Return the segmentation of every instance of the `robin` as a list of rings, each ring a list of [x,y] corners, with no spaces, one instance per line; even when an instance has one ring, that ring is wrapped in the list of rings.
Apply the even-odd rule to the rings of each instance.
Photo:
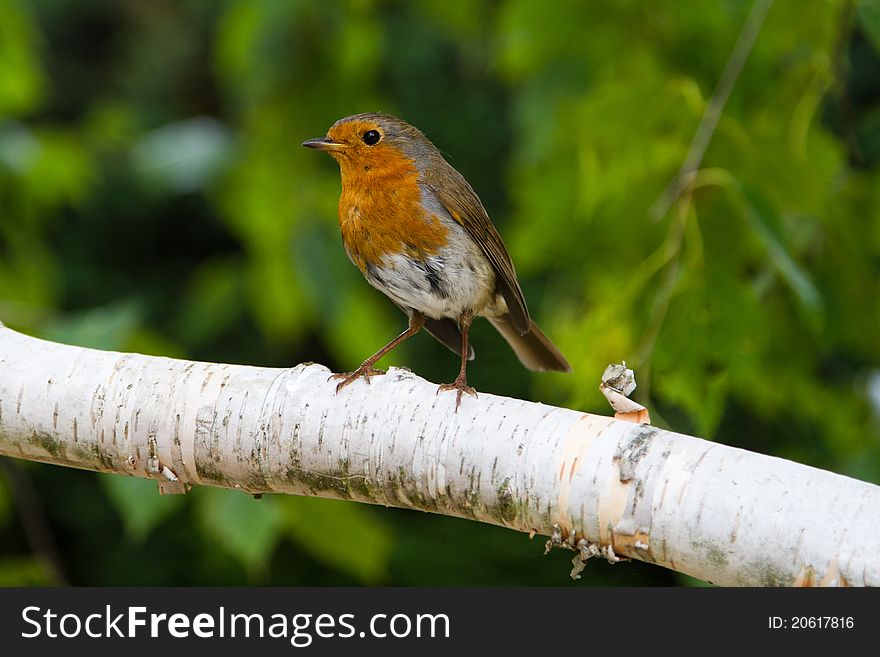
[[[302,146],[328,152],[340,165],[342,190],[337,211],[345,252],[371,285],[385,294],[409,316],[408,328],[351,372],[337,375],[337,392],[355,380],[385,373],[373,367],[379,359],[423,328],[462,358],[460,372],[454,382],[437,390],[457,390],[456,410],[464,393],[477,395],[466,379],[467,361],[475,358],[467,336],[474,317],[484,315],[503,336],[524,366],[533,371],[572,371],[564,356],[532,321],[509,254],[476,193],[462,175],[447,162],[431,141],[419,129],[392,115],[365,112],[338,120],[324,137],[307,140]]]

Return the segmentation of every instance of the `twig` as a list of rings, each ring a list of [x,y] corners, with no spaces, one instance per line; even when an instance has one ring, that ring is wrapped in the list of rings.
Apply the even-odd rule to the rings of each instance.
[[[839,98],[840,110],[840,130],[847,146],[850,163],[859,166],[865,164],[865,158],[859,145],[855,130],[854,110],[848,80],[849,67],[848,56],[848,50],[853,28],[853,2],[850,0],[844,4],[841,14],[840,26],[832,53],[832,64],[834,72],[834,86]]]
[[[67,585],[68,581],[65,572],[64,566],[39,497],[29,477],[20,465],[8,459],[0,458],[0,471],[8,480],[11,494],[26,536],[32,550],[40,559],[49,572],[50,582],[55,585]]]
[[[685,189],[690,185],[694,174],[700,165],[716,128],[722,112],[756,40],[773,0],[756,0],[724,68],[721,77],[701,119],[684,162],[677,173],[648,211],[655,220],[663,217]]]

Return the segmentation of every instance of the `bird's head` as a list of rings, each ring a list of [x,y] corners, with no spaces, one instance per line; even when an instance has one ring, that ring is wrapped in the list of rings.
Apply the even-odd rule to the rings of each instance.
[[[358,175],[383,174],[421,170],[440,155],[436,148],[417,128],[394,116],[378,113],[364,113],[343,118],[332,125],[325,136],[305,141],[302,146],[328,152],[339,163],[343,177]]]

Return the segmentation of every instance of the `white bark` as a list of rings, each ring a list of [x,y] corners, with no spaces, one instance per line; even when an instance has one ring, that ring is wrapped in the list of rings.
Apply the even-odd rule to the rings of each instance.
[[[721,585],[880,585],[880,487],[786,461],[651,427],[480,392],[479,398],[466,396],[455,414],[455,398],[404,369],[349,386],[337,395],[327,369],[317,364],[277,369],[197,362],[93,350],[50,343],[0,327],[0,454],[79,468],[154,478],[173,486],[211,485],[258,493],[284,493],[332,497],[458,516],[552,537],[550,543],[575,548],[581,556],[629,557],[658,564]]]

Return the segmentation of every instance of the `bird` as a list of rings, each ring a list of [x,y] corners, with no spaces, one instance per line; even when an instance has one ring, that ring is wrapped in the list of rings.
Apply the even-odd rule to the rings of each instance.
[[[475,316],[484,316],[497,329],[526,368],[533,371],[572,371],[569,362],[531,318],[510,255],[474,189],[419,129],[390,114],[372,112],[350,115],[335,122],[324,136],[307,140],[302,146],[328,153],[339,164],[341,181],[338,216],[343,246],[349,258],[370,284],[391,299],[408,317],[408,328],[349,373],[334,374],[338,392],[354,381],[385,373],[374,366],[377,361],[423,328],[462,359],[455,382],[439,385],[438,391],[456,391],[456,413],[464,393],[477,397],[475,389],[467,384],[467,363],[475,357],[468,335]]]

